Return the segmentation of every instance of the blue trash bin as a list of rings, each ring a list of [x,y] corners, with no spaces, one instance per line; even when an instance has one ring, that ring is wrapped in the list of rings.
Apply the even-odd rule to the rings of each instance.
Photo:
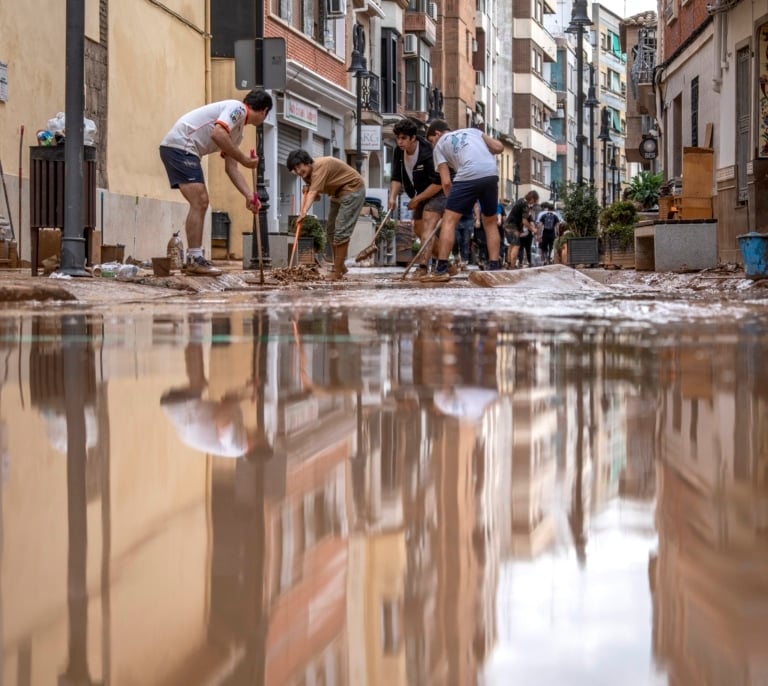
[[[768,234],[762,234],[755,232],[751,232],[746,234],[738,236],[740,250],[743,258],[746,277],[752,279],[768,278]]]

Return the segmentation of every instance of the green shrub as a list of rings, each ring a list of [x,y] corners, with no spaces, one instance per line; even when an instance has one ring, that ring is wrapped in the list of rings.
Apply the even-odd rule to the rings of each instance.
[[[618,241],[620,248],[624,250],[634,243],[634,229],[637,219],[637,209],[635,203],[630,201],[616,201],[609,206],[603,209],[600,213],[600,222],[602,229],[602,235],[607,238],[611,238]]]
[[[577,184],[568,182],[563,190],[563,217],[570,226],[575,237],[598,236],[598,224],[599,206],[596,196],[595,189],[586,184]]]
[[[656,174],[648,171],[642,171],[632,178],[626,189],[626,197],[638,203],[646,210],[653,208],[657,204],[660,193],[660,189],[663,182],[663,171]]]
[[[311,215],[307,215],[302,222],[301,229],[301,233],[300,237],[312,237],[314,241],[314,248],[315,252],[322,252],[325,248],[327,239],[326,234],[326,230],[323,224],[315,217]],[[296,221],[293,217],[289,224],[289,233],[295,234],[296,230]]]

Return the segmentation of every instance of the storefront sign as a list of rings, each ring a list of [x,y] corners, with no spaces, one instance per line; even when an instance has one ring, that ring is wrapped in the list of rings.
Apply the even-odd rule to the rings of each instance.
[[[284,98],[284,110],[283,115],[286,120],[314,131],[318,131],[318,109],[313,105],[298,99],[294,96],[286,94]]]
[[[382,127],[378,125],[361,125],[361,150],[366,151],[380,151],[382,147]]]

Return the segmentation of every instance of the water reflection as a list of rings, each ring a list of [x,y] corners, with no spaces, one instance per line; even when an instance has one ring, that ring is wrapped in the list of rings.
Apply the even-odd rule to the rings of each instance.
[[[752,684],[764,679],[768,551],[768,435],[761,423],[766,403],[765,341],[750,331],[707,340],[679,337],[655,347],[633,334],[589,325],[569,332],[519,331],[514,323],[437,314],[414,319],[403,312],[390,316],[333,312],[194,313],[127,319],[75,316],[0,321],[2,436],[8,455],[2,481],[1,683],[38,684],[403,684],[612,683]]]

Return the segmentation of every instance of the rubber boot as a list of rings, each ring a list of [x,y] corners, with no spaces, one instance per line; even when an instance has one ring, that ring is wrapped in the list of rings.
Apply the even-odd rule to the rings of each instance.
[[[338,280],[342,279],[348,268],[344,265],[347,255],[349,242],[333,246],[333,252],[334,264],[333,271],[328,279],[332,280]]]

